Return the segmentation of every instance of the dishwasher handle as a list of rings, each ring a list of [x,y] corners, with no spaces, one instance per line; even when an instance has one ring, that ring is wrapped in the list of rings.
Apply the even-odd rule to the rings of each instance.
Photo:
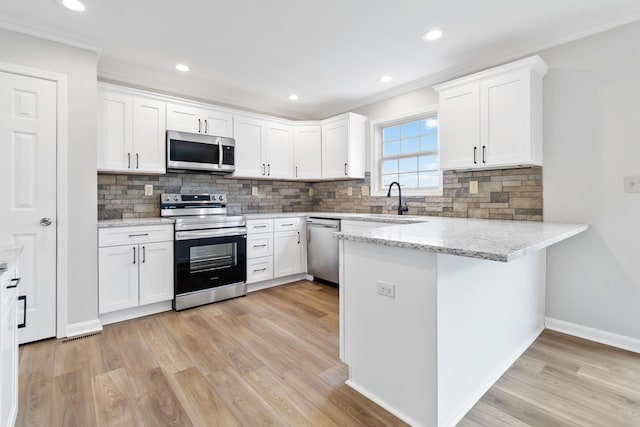
[[[310,221],[307,221],[307,226],[310,227],[328,228],[333,229],[337,229],[340,227],[337,225],[332,225],[315,223]]]

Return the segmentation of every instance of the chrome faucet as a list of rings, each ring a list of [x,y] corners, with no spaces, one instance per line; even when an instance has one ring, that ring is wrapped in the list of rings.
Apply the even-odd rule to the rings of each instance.
[[[391,191],[393,184],[397,185],[399,193],[398,204],[398,215],[403,215],[403,212],[408,212],[408,208],[405,202],[405,206],[403,206],[402,205],[401,187],[399,183],[394,181],[389,186],[387,197],[391,197]]]

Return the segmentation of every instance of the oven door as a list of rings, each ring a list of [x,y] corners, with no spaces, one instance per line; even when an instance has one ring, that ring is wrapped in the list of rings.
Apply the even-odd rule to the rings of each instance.
[[[246,282],[246,229],[242,228],[237,233],[231,235],[228,229],[220,230],[181,231],[176,233],[175,248],[175,276],[174,287],[176,296],[192,292],[220,287],[231,284],[242,283]]]

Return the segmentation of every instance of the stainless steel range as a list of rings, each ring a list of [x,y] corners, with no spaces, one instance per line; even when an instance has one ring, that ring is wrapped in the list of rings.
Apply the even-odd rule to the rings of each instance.
[[[245,295],[247,291],[246,278],[246,225],[245,218],[241,216],[227,216],[227,199],[225,194],[161,194],[161,216],[175,218],[175,246],[174,251],[175,267],[174,290],[174,309],[179,311],[188,308]]]

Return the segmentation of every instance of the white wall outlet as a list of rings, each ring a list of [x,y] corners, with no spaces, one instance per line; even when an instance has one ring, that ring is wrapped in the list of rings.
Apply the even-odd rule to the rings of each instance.
[[[478,189],[478,181],[469,181],[469,193],[472,194],[477,194],[479,190]]]
[[[144,185],[144,195],[147,196],[152,196],[153,194],[153,185],[151,184],[148,184]]]
[[[395,298],[395,284],[388,282],[381,281],[377,281],[377,293],[380,295],[387,296],[385,297]]]
[[[348,187],[347,190],[347,194],[348,196],[352,196],[353,194],[353,187]]]
[[[370,192],[369,190],[369,186],[362,186],[361,188],[361,192],[362,196],[369,196]]]
[[[313,187],[310,187],[309,190],[309,196],[312,197],[313,197],[314,194]]]
[[[254,186],[252,188],[252,196],[257,196],[258,194],[258,187]]]
[[[624,192],[627,193],[640,193],[640,176],[625,176],[624,179]]]

